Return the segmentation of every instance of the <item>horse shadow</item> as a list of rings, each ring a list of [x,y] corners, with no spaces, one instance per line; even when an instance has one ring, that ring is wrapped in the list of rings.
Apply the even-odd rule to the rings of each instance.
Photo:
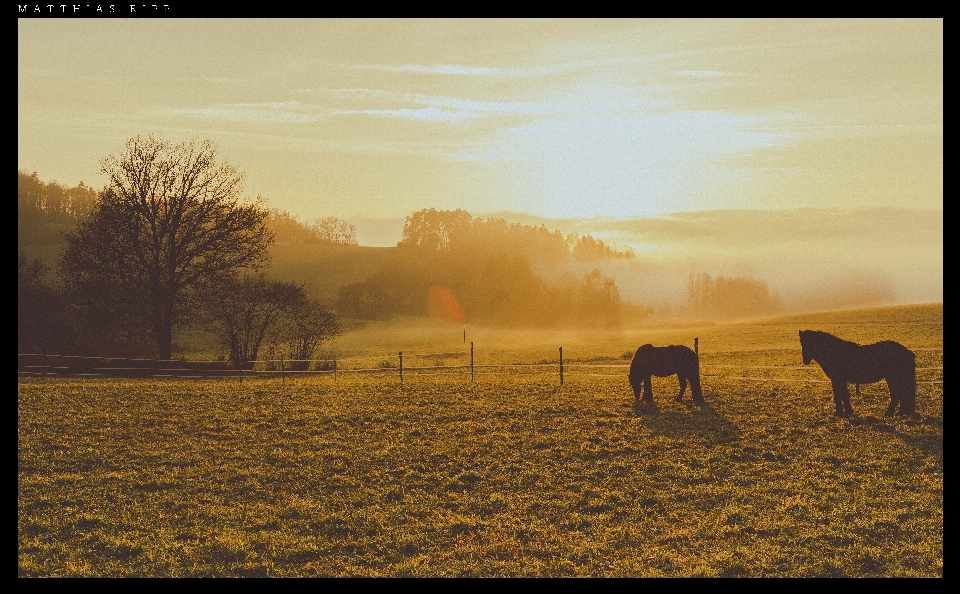
[[[640,418],[644,426],[658,434],[682,440],[699,439],[709,447],[741,440],[744,435],[737,425],[722,415],[707,402],[701,403],[683,402],[688,411],[662,411],[656,403],[639,400],[635,400],[632,407],[633,416]]]
[[[901,440],[905,446],[916,449],[935,457],[942,463],[943,459],[943,420],[938,418],[920,416],[906,421],[910,426],[925,425],[933,426],[940,431],[930,434],[917,434],[906,432],[897,427],[890,419],[881,418],[871,415],[855,416],[849,419],[850,424],[856,426],[866,426],[880,432],[887,433]]]

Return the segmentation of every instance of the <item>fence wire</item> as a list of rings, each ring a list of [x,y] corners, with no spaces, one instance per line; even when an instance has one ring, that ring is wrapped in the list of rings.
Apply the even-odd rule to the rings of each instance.
[[[519,376],[548,375],[559,376],[560,384],[568,377],[583,377],[624,379],[624,374],[612,370],[625,370],[631,366],[626,363],[579,363],[560,359],[548,362],[530,363],[475,363],[476,352],[470,350],[432,353],[401,353],[376,356],[346,357],[331,359],[266,359],[242,362],[215,360],[164,360],[64,355],[18,354],[18,376],[35,377],[60,376],[86,378],[121,377],[203,379],[239,379],[258,377],[274,377],[333,376],[335,380],[340,374],[397,374],[402,382],[405,373],[415,376],[469,376],[472,382],[476,376]],[[763,370],[821,372],[820,366],[772,365],[746,365],[701,363],[701,369]],[[831,383],[825,379],[766,377],[704,373],[702,377],[720,380],[797,383]],[[439,361],[434,366],[403,365],[403,358],[433,358]],[[446,365],[442,359],[468,357],[471,363]],[[377,367],[352,367],[348,365],[373,360],[381,361]],[[942,371],[942,366],[917,367],[917,372]],[[917,384],[943,384],[940,380],[919,380]],[[924,347],[911,350],[942,351],[942,348]],[[608,368],[609,373],[594,372]],[[496,351],[500,356],[506,352]]]

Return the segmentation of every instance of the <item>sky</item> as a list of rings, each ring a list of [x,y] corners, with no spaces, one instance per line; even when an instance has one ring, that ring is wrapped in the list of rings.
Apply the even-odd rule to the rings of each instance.
[[[18,168],[61,183],[102,186],[99,159],[120,151],[129,136],[155,134],[176,141],[197,137],[215,140],[222,156],[246,173],[246,191],[307,220],[334,215],[356,223],[361,244],[395,245],[405,216],[420,208],[456,209],[542,223],[569,232],[587,232],[653,256],[728,262],[727,269],[760,272],[815,242],[834,266],[893,278],[912,273],[899,292],[911,300],[942,297],[943,122],[943,20],[555,20],[33,19],[18,19]]]

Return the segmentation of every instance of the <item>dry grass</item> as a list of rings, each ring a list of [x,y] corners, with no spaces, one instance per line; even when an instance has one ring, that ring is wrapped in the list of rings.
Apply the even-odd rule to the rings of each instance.
[[[920,384],[919,419],[882,419],[888,395],[884,384],[862,386],[854,419],[835,419],[828,384],[742,381],[743,369],[704,369],[705,407],[673,402],[675,378],[654,381],[655,405],[635,404],[625,377],[569,376],[561,389],[553,376],[481,376],[473,385],[463,376],[411,375],[401,387],[394,375],[252,381],[56,380],[21,379],[18,384],[18,571],[28,576],[943,576],[943,384]],[[817,321],[792,319],[714,328],[700,342],[727,347],[702,351],[704,364],[800,365],[794,325]],[[901,311],[899,327],[874,312],[848,313],[815,326],[861,342],[871,333],[902,340],[910,346],[942,346],[942,306],[913,318]],[[568,347],[612,364],[635,343]],[[918,351],[920,366],[942,366],[942,351]],[[772,376],[818,379],[816,372],[759,370]],[[943,378],[934,370],[920,380]]]

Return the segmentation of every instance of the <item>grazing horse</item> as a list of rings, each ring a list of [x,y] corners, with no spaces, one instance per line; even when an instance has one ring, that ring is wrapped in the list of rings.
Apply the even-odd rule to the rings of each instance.
[[[916,415],[916,358],[914,353],[899,343],[892,341],[883,341],[867,345],[862,345],[843,340],[825,332],[810,330],[799,331],[803,362],[808,366],[815,359],[832,384],[837,416],[849,416],[853,414],[848,383],[861,384],[878,382],[886,379],[892,400],[885,414],[890,417],[896,412],[898,403],[900,415]]]
[[[704,401],[700,384],[698,355],[688,347],[680,345],[661,347],[646,344],[638,348],[632,360],[628,377],[636,398],[640,400],[642,391],[644,401],[653,402],[651,376],[663,377],[677,374],[679,381],[679,392],[675,400],[681,401],[689,379],[694,402],[702,403]]]

